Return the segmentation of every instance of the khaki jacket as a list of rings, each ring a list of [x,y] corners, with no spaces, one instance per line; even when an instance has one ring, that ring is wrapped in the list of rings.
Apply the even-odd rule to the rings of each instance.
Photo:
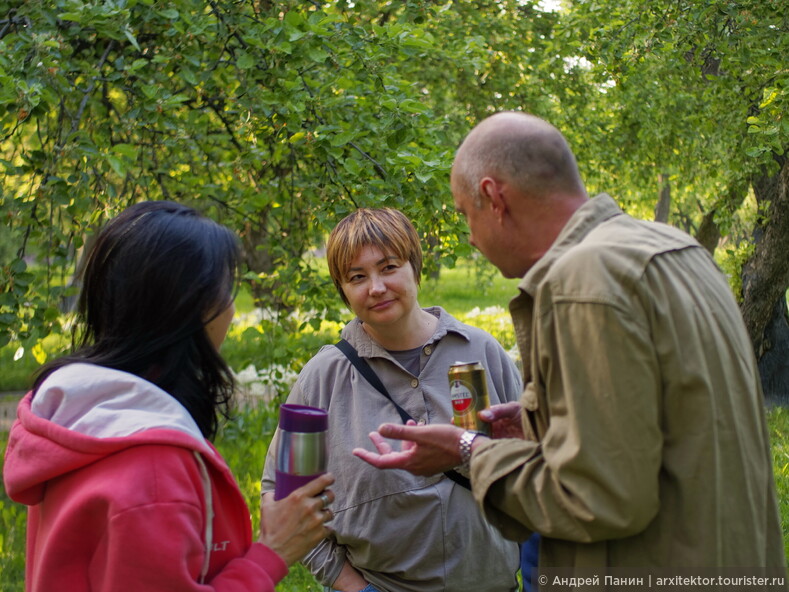
[[[641,567],[785,566],[785,562],[760,381],[751,344],[730,288],[708,253],[686,234],[665,225],[638,221],[624,214],[608,195],[599,195],[576,212],[545,256],[526,274],[510,307],[524,364],[523,425],[529,440],[494,440],[476,449],[472,461],[473,491],[487,518],[509,537],[522,540],[533,530],[543,533],[540,567],[632,566]]]
[[[332,533],[305,558],[305,563],[321,583],[331,586],[347,560],[382,592],[510,592],[517,589],[518,547],[482,518],[471,492],[442,475],[421,478],[400,470],[380,471],[350,453],[354,447],[374,449],[368,434],[384,422],[402,423],[394,405],[369,384],[334,345],[324,347],[303,368],[287,402],[320,407],[329,411],[328,468],[335,476]],[[420,370],[416,376],[404,369],[397,360],[364,332],[358,319],[351,321],[341,333],[369,363],[391,395],[413,418],[424,423],[451,423],[452,415],[448,376],[449,366],[458,361],[480,361],[486,367],[491,404],[517,400],[522,388],[519,370],[501,346],[490,334],[460,322],[439,307],[426,309],[440,319],[435,333],[420,350]],[[262,485],[263,491],[274,489],[277,433],[269,448]]]

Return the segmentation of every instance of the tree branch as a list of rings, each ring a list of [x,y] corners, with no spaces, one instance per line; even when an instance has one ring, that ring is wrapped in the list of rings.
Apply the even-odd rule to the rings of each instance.
[[[352,141],[349,141],[348,144],[355,149],[364,157],[370,161],[373,165],[379,177],[383,180],[387,180],[387,174],[385,170],[376,160],[372,158],[370,154],[363,150],[356,144]]]
[[[371,162],[376,172],[381,179],[385,181],[388,175],[382,165],[375,160],[370,154],[365,151],[353,141],[349,141],[348,144],[357,151],[365,158]],[[304,71],[299,68],[298,72],[303,85],[312,99],[316,96],[304,77]],[[315,118],[320,124],[325,125],[325,120],[316,112],[315,108],[311,104],[310,110]]]
[[[87,105],[88,100],[95,87],[96,83],[99,78],[99,74],[98,74],[92,78],[89,87],[83,95],[79,108],[74,120],[72,121],[71,134],[77,131],[81,118]],[[110,52],[114,46],[115,42],[110,40],[97,66],[97,72],[99,72],[105,63]]]
[[[221,121],[226,131],[230,135],[231,142],[234,146],[239,152],[243,152],[243,148],[239,142],[236,138],[235,133],[231,127],[229,122],[219,110],[214,102],[210,100],[207,100],[207,103],[212,110]]]

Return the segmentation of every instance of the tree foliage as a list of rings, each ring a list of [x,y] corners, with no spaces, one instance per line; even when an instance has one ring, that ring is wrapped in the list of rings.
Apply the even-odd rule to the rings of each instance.
[[[3,269],[8,288],[3,293],[3,339],[32,340],[57,327],[57,301],[68,291],[64,276],[33,289],[27,262],[32,256],[52,270],[72,272],[77,253],[96,226],[134,200],[162,198],[190,202],[239,230],[259,299],[286,305],[302,304],[316,285],[300,257],[337,219],[357,206],[399,206],[420,222],[420,230],[453,253],[458,235],[457,217],[445,210],[445,177],[454,141],[409,74],[427,52],[439,53],[435,40],[410,12],[420,10],[406,3],[401,16],[383,26],[361,21],[340,3],[325,9],[304,3],[220,2],[129,0],[90,2],[63,0],[20,2],[7,8],[1,25],[0,104],[4,109],[2,117],[3,214],[18,246],[17,257]]]
[[[711,251],[719,250],[745,254],[733,278],[756,352],[763,361],[762,374],[776,377],[765,382],[769,394],[789,392],[789,328],[786,317],[786,291],[789,284],[789,162],[786,153],[789,148],[789,71],[785,62],[789,51],[789,8],[786,3],[772,0],[659,1],[631,0],[614,2],[591,0],[576,2],[564,26],[578,35],[579,49],[600,79],[610,81],[604,99],[609,115],[599,152],[608,156],[601,169],[624,176],[623,200],[643,205],[645,190],[657,197],[659,176],[671,181],[672,221],[695,235]],[[743,207],[753,195],[756,210],[749,225]]]
[[[554,12],[528,0],[283,1],[109,0],[0,1],[0,211],[3,227],[3,286],[0,296],[0,345],[9,341],[30,346],[46,333],[60,330],[62,300],[74,294],[70,282],[83,247],[99,224],[131,202],[142,199],[171,199],[188,202],[237,230],[243,241],[249,281],[260,305],[315,310],[315,318],[337,319],[335,294],[317,278],[304,256],[344,214],[359,206],[389,205],[403,209],[420,228],[432,268],[470,253],[449,197],[447,175],[455,147],[472,125],[487,114],[504,109],[525,110],[547,118],[568,135],[591,191],[609,190],[627,210],[641,217],[651,216],[662,190],[672,223],[687,229],[712,251],[736,253],[740,260],[732,278],[759,354],[774,348],[764,331],[783,311],[769,315],[789,284],[785,218],[787,203],[787,7],[780,0],[616,0],[577,0]]]

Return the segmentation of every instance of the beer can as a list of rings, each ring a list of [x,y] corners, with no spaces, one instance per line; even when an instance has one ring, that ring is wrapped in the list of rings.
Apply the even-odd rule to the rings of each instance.
[[[480,362],[458,362],[450,366],[448,374],[454,419],[454,425],[469,430],[477,431],[489,435],[490,431],[490,425],[478,418],[477,412],[490,406],[485,369]]]

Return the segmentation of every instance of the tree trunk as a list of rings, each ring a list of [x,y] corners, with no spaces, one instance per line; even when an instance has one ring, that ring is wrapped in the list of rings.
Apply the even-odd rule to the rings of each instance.
[[[430,264],[425,266],[428,268],[428,275],[429,279],[436,281],[440,278],[440,269],[441,269],[439,261],[440,257],[440,242],[437,236],[431,234],[427,236],[427,249],[425,255],[426,259],[430,260]]]
[[[770,405],[789,405],[789,322],[787,322],[787,306],[785,298],[781,298],[774,307],[772,317],[764,333],[764,340],[771,345],[759,359],[759,369],[766,400]]]
[[[659,176],[660,193],[658,202],[655,208],[655,221],[664,223],[668,223],[671,203],[671,196],[669,179],[669,175],[662,172]]]
[[[780,169],[774,175],[761,174],[751,181],[763,217],[754,232],[754,253],[742,270],[743,301],[741,306],[744,320],[752,340],[762,375],[762,381],[767,401],[771,403],[786,399],[789,394],[786,387],[789,383],[789,329],[786,316],[786,292],[789,285],[789,185],[789,160],[782,156],[779,161]]]
[[[696,238],[704,248],[713,255],[721,238],[721,233],[720,228],[716,219],[721,216],[731,217],[742,204],[748,192],[749,186],[747,183],[734,182],[725,194],[717,199],[712,207],[704,213],[703,217],[696,234]]]
[[[266,214],[261,214],[262,223],[246,223],[240,233],[243,260],[249,270],[259,275],[259,279],[250,283],[251,291],[255,307],[277,311],[284,311],[289,312],[291,307],[280,298],[282,290],[282,282],[278,275],[274,273],[277,268],[279,262],[275,253],[268,247],[271,239],[270,234],[264,224],[267,219]],[[282,258],[282,253],[278,253],[279,257]]]
[[[715,221],[715,217],[718,211],[717,206],[705,212],[695,237],[699,242],[710,254],[714,254],[716,248],[721,238],[720,229]]]

